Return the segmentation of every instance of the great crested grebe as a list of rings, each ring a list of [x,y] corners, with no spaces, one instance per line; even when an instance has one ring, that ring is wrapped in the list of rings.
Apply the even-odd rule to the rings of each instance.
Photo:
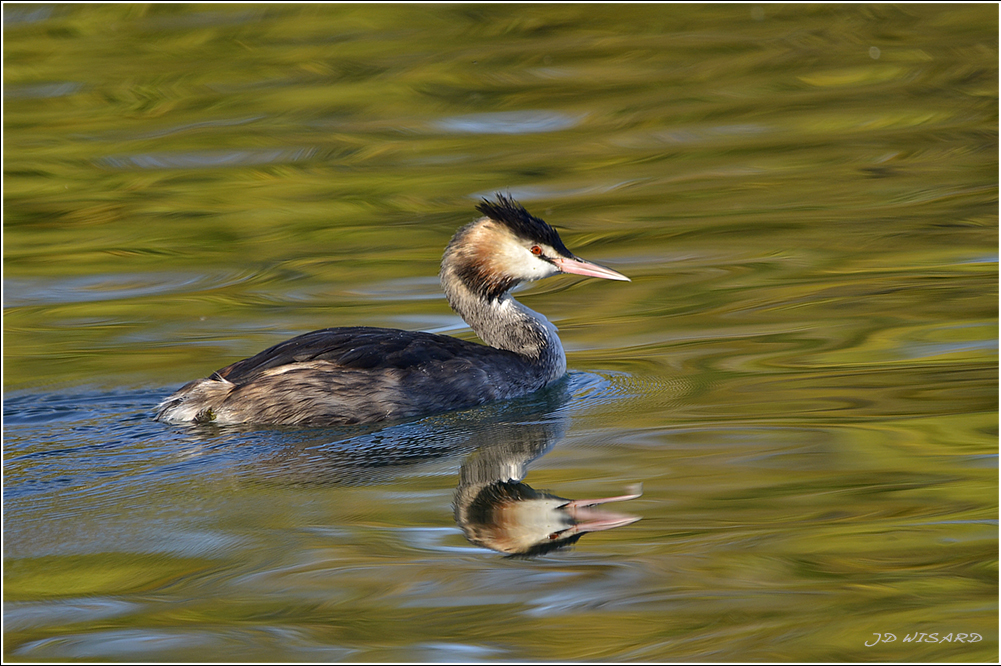
[[[300,335],[189,383],[159,404],[155,419],[175,423],[189,422],[240,423],[312,426],[367,423],[427,415],[520,396],[540,389],[566,374],[566,358],[554,325],[510,296],[510,289],[524,281],[533,281],[561,273],[628,281],[622,274],[575,257],[564,245],[555,229],[510,198],[498,194],[496,202],[484,200],[476,208],[483,216],[458,230],[443,253],[439,282],[452,308],[490,347],[437,334],[371,327],[328,328]]]

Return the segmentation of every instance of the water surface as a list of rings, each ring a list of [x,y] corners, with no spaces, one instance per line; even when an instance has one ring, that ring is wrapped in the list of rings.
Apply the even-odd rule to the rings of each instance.
[[[998,191],[998,16],[996,6],[349,5],[4,5],[4,656],[5,660],[424,661],[582,660],[997,661]],[[298,333],[339,324],[389,326],[475,338],[442,298],[435,279],[441,251],[481,196],[507,191],[559,229],[568,248],[632,277],[631,284],[560,277],[522,289],[517,297],[559,326],[571,371],[565,383],[523,401],[368,429],[185,428],[152,422],[152,407],[177,386]],[[642,482],[644,496],[615,507],[642,520],[581,538],[574,548],[529,559],[509,558],[469,542],[453,516],[464,468],[495,451],[521,451],[526,485],[567,498],[609,497]]]

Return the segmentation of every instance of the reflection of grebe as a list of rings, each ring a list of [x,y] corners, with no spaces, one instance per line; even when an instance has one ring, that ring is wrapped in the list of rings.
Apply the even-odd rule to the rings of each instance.
[[[624,495],[600,499],[571,500],[535,490],[522,481],[531,462],[544,455],[563,435],[568,425],[568,414],[558,407],[569,399],[569,395],[561,396],[558,391],[548,390],[537,395],[548,403],[492,427],[481,430],[475,440],[481,445],[463,461],[453,503],[456,522],[470,542],[512,556],[536,556],[574,544],[586,533],[610,529],[630,524],[638,520],[636,516],[614,513],[596,507],[603,504],[637,498],[641,493],[641,484],[633,484]]]
[[[496,202],[483,201],[477,208],[484,216],[458,230],[445,250],[440,271],[441,284],[451,306],[490,347],[446,336],[384,328],[356,327],[329,328],[298,336],[182,387],[158,406],[156,419],[171,422],[196,422],[325,425],[375,422],[469,407],[536,391],[566,374],[565,354],[554,327],[546,318],[515,301],[508,292],[516,285],[562,273],[618,280],[629,279],[612,270],[578,259],[565,247],[555,229],[511,199],[498,195]]]
[[[585,533],[611,529],[639,521],[639,517],[596,509],[596,505],[634,499],[641,496],[640,484],[636,484],[624,495],[600,499],[570,500],[535,490],[523,483],[515,481],[498,481],[482,488],[464,505],[456,504],[456,517],[468,540],[479,545],[514,556],[532,557],[575,544]]]

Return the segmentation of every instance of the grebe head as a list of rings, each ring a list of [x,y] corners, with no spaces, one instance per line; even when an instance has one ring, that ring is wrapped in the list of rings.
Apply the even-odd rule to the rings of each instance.
[[[567,273],[608,279],[630,281],[627,277],[615,271],[583,260],[575,256],[566,248],[555,229],[544,221],[532,215],[521,205],[509,197],[498,195],[495,203],[484,199],[476,208],[485,216],[460,229],[449,244],[443,260],[443,278],[450,267],[458,279],[472,292],[485,300],[496,300],[522,281],[533,281],[561,273]]]
[[[536,556],[574,544],[586,533],[607,530],[633,523],[641,519],[637,516],[617,513],[596,508],[600,505],[639,498],[642,492],[640,483],[633,486],[623,495],[598,499],[570,500],[536,490],[523,483],[515,481],[497,481],[483,488],[464,505],[458,505],[456,517],[467,538],[473,543],[513,556]]]

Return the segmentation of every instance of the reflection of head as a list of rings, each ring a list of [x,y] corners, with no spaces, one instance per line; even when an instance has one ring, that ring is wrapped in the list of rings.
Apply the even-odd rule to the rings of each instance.
[[[469,503],[456,505],[456,520],[470,542],[513,556],[529,557],[541,555],[576,543],[584,533],[610,529],[638,521],[639,517],[597,510],[592,507],[608,502],[632,499],[639,496],[638,488],[626,495],[595,500],[570,500],[535,490],[523,483],[515,481],[497,481],[483,487],[474,495],[467,495]]]
[[[570,399],[565,386],[535,394],[537,402],[521,404],[516,412],[514,402],[505,417],[478,432],[475,440],[480,446],[463,461],[454,500],[455,520],[470,542],[513,556],[536,556],[573,544],[586,532],[604,530],[635,522],[639,518],[593,509],[595,505],[639,496],[638,488],[623,496],[598,500],[570,500],[535,490],[521,482],[529,463],[545,454],[565,433],[569,420],[568,413],[560,408]]]

